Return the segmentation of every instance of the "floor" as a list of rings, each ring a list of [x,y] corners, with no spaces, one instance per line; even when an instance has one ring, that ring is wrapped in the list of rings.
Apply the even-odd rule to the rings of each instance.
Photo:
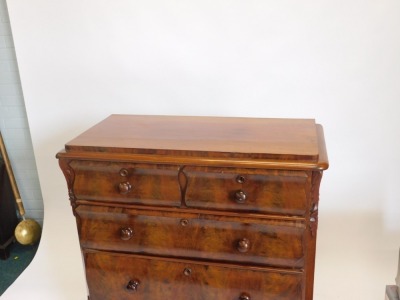
[[[5,291],[25,269],[29,265],[36,253],[37,249],[37,245],[33,245],[23,246],[16,242],[10,245],[10,257],[5,260],[0,260],[0,297]]]

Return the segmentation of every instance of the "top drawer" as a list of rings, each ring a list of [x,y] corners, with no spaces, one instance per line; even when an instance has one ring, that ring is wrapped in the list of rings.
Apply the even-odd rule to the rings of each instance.
[[[180,206],[181,200],[181,194],[179,184],[177,179],[179,167],[172,165],[137,164],[131,163],[92,161],[80,161],[76,160],[69,163],[75,174],[73,186],[74,195],[77,199],[107,201],[152,205],[169,206]]]
[[[297,215],[301,216],[305,215],[307,208],[307,200],[310,192],[311,180],[310,172],[300,171],[267,170],[257,169],[213,168],[214,167],[187,167],[184,169],[187,179],[187,184],[185,201],[188,207],[211,209],[239,211],[244,211],[256,213],[271,213],[287,215]]]

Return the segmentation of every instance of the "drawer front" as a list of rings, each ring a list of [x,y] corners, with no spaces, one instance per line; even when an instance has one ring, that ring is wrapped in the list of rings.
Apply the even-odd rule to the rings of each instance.
[[[80,220],[80,238],[81,246],[85,248],[148,254],[170,257],[181,257],[229,262],[230,261],[268,266],[298,268],[304,267],[305,245],[305,224],[299,221],[295,222],[247,218],[231,217],[200,214],[180,213],[105,207],[78,206],[76,212]]]
[[[69,164],[73,170],[75,175],[73,189],[76,199],[108,201],[127,203],[168,206],[179,206],[181,202],[181,194],[178,179],[178,173],[179,167],[168,165],[137,164],[127,163],[80,161],[73,161]]]
[[[308,172],[298,171],[262,170],[198,167],[187,167],[184,169],[187,179],[187,187],[185,200],[188,207],[193,207],[207,209],[242,211],[261,213],[270,213],[288,215],[295,215],[302,216],[306,214],[308,196],[310,192],[311,180]]]
[[[282,270],[254,269],[249,268],[243,269],[239,267],[208,264],[204,265],[198,263],[175,260],[163,260],[155,258],[96,252],[85,252],[86,274],[90,296],[90,300],[138,299],[153,300],[167,299],[182,300],[202,300],[206,299],[213,300],[243,300],[247,299],[256,300],[303,300],[303,274],[299,272],[286,272]]]

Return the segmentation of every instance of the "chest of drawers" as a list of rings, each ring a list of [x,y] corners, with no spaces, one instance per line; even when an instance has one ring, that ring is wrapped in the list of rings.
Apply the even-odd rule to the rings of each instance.
[[[112,115],[67,143],[64,150],[56,154],[66,179],[70,200],[76,221],[85,267],[89,300],[134,299],[158,300],[165,299],[188,300],[220,299],[239,300],[312,300],[318,216],[319,188],[323,170],[329,168],[322,129],[314,120],[159,116]]]

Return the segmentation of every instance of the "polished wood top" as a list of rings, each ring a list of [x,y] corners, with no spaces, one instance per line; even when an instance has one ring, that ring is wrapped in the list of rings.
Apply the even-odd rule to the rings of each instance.
[[[255,118],[211,117],[161,116],[127,115],[112,115],[66,144],[65,148],[67,152],[93,152],[149,154],[187,156],[194,157],[223,157],[261,159],[296,160],[312,162],[318,162],[321,149],[321,138],[314,120],[310,119],[277,119]]]

